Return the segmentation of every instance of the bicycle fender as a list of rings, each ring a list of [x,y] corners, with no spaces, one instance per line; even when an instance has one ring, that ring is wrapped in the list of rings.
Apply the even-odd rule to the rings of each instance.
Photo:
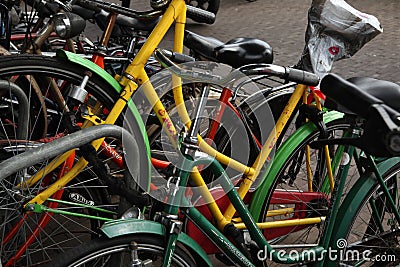
[[[361,176],[357,181],[352,187],[340,206],[337,216],[337,218],[341,218],[340,220],[336,220],[333,230],[333,235],[331,238],[329,247],[333,249],[337,249],[337,242],[339,238],[343,238],[351,225],[350,225],[359,208],[363,201],[370,191],[377,185],[378,181],[373,173],[369,173]],[[394,165],[400,161],[400,157],[396,157],[394,158],[390,158],[377,164],[377,167],[380,173],[384,173],[390,169]],[[323,266],[337,266],[337,262],[329,262],[329,258],[327,263],[326,261]]]
[[[135,234],[151,234],[165,237],[166,233],[165,228],[162,224],[152,221],[136,219],[126,219],[122,220],[118,220],[107,222],[101,227],[101,230],[107,237],[112,238],[124,235]],[[203,248],[190,237],[183,232],[179,234],[178,241],[184,245],[191,253],[195,258],[197,266],[214,266],[211,262]]]
[[[262,178],[262,182],[261,183],[255,192],[250,203],[249,210],[253,217],[255,221],[259,220],[260,213],[264,202],[278,172],[286,161],[291,152],[301,143],[303,139],[317,129],[317,128],[313,123],[309,122],[302,126],[285,141],[278,150],[273,160],[269,165],[267,170]],[[330,111],[324,114],[324,122],[327,123],[334,121],[334,120],[343,118],[344,114],[336,111]]]
[[[69,52],[64,50],[57,50],[56,57],[62,58],[75,63],[82,66],[95,73],[102,78],[108,83],[115,89],[117,93],[121,92],[122,88],[118,82],[106,71],[97,65],[93,62],[74,53]],[[149,159],[151,158],[150,153],[150,148],[147,134],[145,126],[137,109],[131,98],[127,104],[135,119],[137,123],[138,129],[140,132],[144,143],[146,148],[147,156],[149,173],[148,180],[150,184],[151,172],[151,163]]]

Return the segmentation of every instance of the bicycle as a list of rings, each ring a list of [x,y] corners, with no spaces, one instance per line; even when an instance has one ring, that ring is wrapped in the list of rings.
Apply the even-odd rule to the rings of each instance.
[[[84,115],[89,121],[84,124],[111,123],[116,120],[126,103],[130,98],[130,95],[137,87],[128,74],[122,77],[120,81],[127,88],[121,89],[117,83],[100,69],[92,64],[83,61],[79,58],[72,54],[60,51],[59,56],[64,57],[73,62],[80,64],[86,64],[92,69],[90,73],[85,72],[86,69],[67,61],[62,61],[58,59],[47,59],[41,58],[43,62],[34,62],[36,57],[32,57],[30,62],[22,57],[15,57],[2,60],[3,65],[2,75],[6,76],[17,72],[10,66],[11,60],[25,61],[25,66],[17,71],[22,74],[25,70],[30,70],[37,69],[37,72],[44,72],[46,77],[54,75],[57,78],[67,79],[73,83],[80,85],[74,88],[80,90],[84,88],[91,92],[95,89],[99,90],[98,94],[94,93],[93,95],[98,96],[97,100],[101,99],[101,103],[111,103],[116,99],[116,108],[110,111],[110,115],[104,120],[100,117],[95,115],[92,111],[97,109],[86,109]],[[127,70],[127,73],[133,73],[137,71],[139,75],[135,80],[143,82],[147,80],[145,73],[140,69],[155,48],[157,41],[160,41],[163,35],[174,19],[179,20],[175,27],[177,28],[177,36],[183,37],[183,32],[184,16],[175,17],[179,10],[184,11],[181,1],[174,1],[170,4],[176,9],[173,13],[171,7],[167,9],[159,25],[149,38],[152,41],[144,45],[143,48]],[[31,200],[28,204],[33,203],[40,206],[52,193],[57,191],[60,185],[65,184],[84,168],[87,164],[86,160],[81,159],[69,173],[64,177]],[[219,228],[223,228],[230,220],[234,214],[232,207],[227,213],[227,220],[223,216],[215,202],[209,205],[218,219],[219,223]],[[26,181],[27,184],[34,183],[36,179],[40,179],[45,174],[54,170],[55,166],[64,161],[67,153],[57,159],[57,163],[53,162],[48,165],[53,167],[49,169],[38,171],[36,175]],[[242,164],[228,159],[220,154],[216,154],[218,159],[222,158],[222,162],[227,165],[232,161],[240,171],[252,171]],[[145,144],[146,136],[143,132],[143,125],[133,125],[135,132],[140,133],[136,136],[139,142]],[[293,109],[305,91],[306,86],[299,86],[292,105],[288,110]],[[289,75],[286,73],[289,69],[284,69],[280,68],[281,75],[287,78],[291,73],[301,75],[301,81],[304,72],[291,69]],[[169,120],[168,116],[162,112],[157,112],[161,121]],[[122,95],[118,96],[112,96],[113,89],[122,91]],[[148,169],[149,162],[141,162],[143,169]],[[163,109],[158,101],[156,111],[162,111]],[[172,137],[174,131],[172,126],[167,131]],[[176,50],[180,50],[182,47],[177,40]],[[131,107],[136,117],[139,116],[132,105]],[[266,196],[267,192],[259,192],[259,196]],[[263,158],[266,159],[269,152],[264,152]],[[148,148],[143,149],[141,153],[149,152]],[[245,187],[250,187],[250,183],[245,181]],[[150,180],[147,174],[146,184],[148,184]],[[254,208],[255,203],[250,203],[250,207]],[[175,94],[179,95],[179,89],[177,89]],[[34,67],[29,66],[31,64],[38,65]],[[59,69],[53,70],[56,65]],[[243,194],[248,188],[241,191]],[[24,65],[17,63],[18,67]],[[84,82],[79,84],[82,78]],[[182,120],[188,122],[188,118]],[[95,147],[100,144],[96,142]],[[269,143],[266,147],[272,146]],[[142,158],[149,158],[143,155]],[[300,143],[300,139],[295,142]],[[104,106],[113,106],[108,104]],[[49,64],[53,65],[49,68]],[[207,149],[207,145],[203,143]],[[261,164],[257,168],[261,168]]]
[[[68,194],[64,193],[64,195],[68,195],[69,199],[67,200],[77,203],[82,202],[89,206],[101,204],[99,205],[104,207],[102,208],[111,209],[112,212],[111,215],[107,215],[104,217],[114,216],[117,211],[114,206],[115,199],[110,199],[110,192],[104,192],[104,182],[95,182],[98,178],[96,176],[89,179],[77,180],[76,183],[71,183],[67,186],[63,186],[66,190],[70,190],[74,194]],[[28,81],[28,83],[19,83],[19,85],[28,91],[32,89],[29,77],[34,77],[37,82],[33,88],[37,88],[39,87],[44,89],[44,93],[45,95],[49,94],[48,82],[51,81],[51,84],[54,84],[55,80],[59,81],[61,86],[66,90],[69,88],[73,88],[74,84],[79,85],[77,78],[73,73],[78,70],[75,65],[72,68],[72,72],[64,72],[65,70],[63,63],[59,64],[61,72],[60,72],[54,76],[50,75],[42,75],[38,74],[33,76],[22,76],[12,72],[7,74],[3,73],[8,77],[12,76],[15,77],[20,77],[24,81]],[[43,116],[32,116],[32,123],[27,127],[29,134],[28,138],[23,138],[29,140],[36,140],[40,139],[43,141],[50,141],[54,140],[46,135],[48,129],[47,126],[51,128],[50,132],[57,133],[59,126],[60,119],[64,116],[61,114],[67,110],[65,110],[60,113],[55,112],[52,117],[51,123],[46,121],[47,116],[44,112]],[[19,153],[24,150],[30,147],[39,145],[38,143],[26,141],[22,142],[21,146],[15,146],[19,144],[15,140],[15,129],[14,124],[7,122],[7,127],[2,129],[6,129],[5,134],[6,140],[11,140],[11,142],[5,142],[3,146],[3,151],[8,153],[7,154],[6,158],[14,154]],[[33,253],[27,251],[27,247],[34,241],[39,239],[41,235],[49,237],[53,234],[57,234],[57,231],[53,232],[41,232],[41,230],[47,222],[46,221],[44,225],[40,223],[40,216],[38,216],[38,219],[32,220],[35,224],[42,225],[36,229],[39,229],[39,236],[36,232],[28,238],[32,241],[28,241],[27,245],[18,246],[19,252],[15,254],[13,253],[11,258],[7,259],[11,261],[6,265],[13,265],[17,262],[19,257],[21,257],[21,253],[24,254],[24,257]],[[4,220],[3,222],[4,224],[10,222],[14,224],[11,229],[7,230],[15,229],[8,233],[3,231],[2,233],[3,237],[6,233],[8,237],[2,240],[2,251],[5,247],[4,244],[10,242],[14,240],[18,241],[16,233],[19,231],[26,231],[26,233],[31,234],[29,228],[22,228],[20,224],[25,222],[24,216],[20,217],[21,215],[19,213],[15,213],[16,217],[12,217],[15,219],[9,220]],[[52,174],[57,172],[61,172],[59,178],[62,174],[64,172],[59,170],[61,169],[55,166],[53,170],[47,170],[47,173],[39,178],[40,182],[33,186],[29,186],[29,190],[22,191],[25,195],[31,196],[42,190],[42,186],[46,186],[47,184],[51,183],[53,179]],[[100,192],[99,193],[101,200],[96,196],[90,195],[76,194],[75,189],[80,187],[85,188],[85,187],[95,189],[93,188],[98,187]],[[95,236],[98,225],[94,224],[90,227],[90,220],[89,222],[89,227],[85,226],[82,232],[90,236]],[[95,91],[97,90],[92,90],[95,86],[101,93],[101,84],[99,87],[99,83],[96,82],[92,83],[91,80],[86,88],[91,92]],[[17,186],[21,180],[12,180],[11,182],[3,186],[5,192],[9,192],[10,186]],[[93,102],[86,107],[92,107],[96,112],[96,106],[92,103],[100,99],[101,99],[101,94],[99,98],[95,98],[94,96],[99,96],[99,94],[95,94],[89,98],[89,102]],[[48,102],[47,105],[49,107],[54,107],[55,110],[59,110],[60,107],[65,108],[59,103],[58,107],[56,103]],[[115,154],[111,153],[107,154],[106,152],[106,156],[116,159],[119,159],[119,162],[122,163],[121,157]],[[102,96],[107,100],[101,100],[103,103],[108,101],[112,101],[112,97],[111,97],[106,94]],[[103,147],[102,151],[112,151],[118,149],[118,146],[110,150],[110,146],[106,147]],[[38,252],[43,251],[44,258],[47,258],[44,248],[39,244]],[[33,110],[45,111],[40,106],[41,101],[45,98],[39,98],[38,105],[40,107]],[[71,235],[71,240],[78,240],[81,238],[74,236],[73,232],[68,231]],[[2,198],[2,203],[7,203],[9,195],[10,194],[6,194],[4,198]],[[19,198],[15,202],[18,206],[23,202],[23,198],[17,197]],[[8,61],[12,65],[14,65],[13,59],[10,55],[10,57],[4,61]],[[88,172],[92,172],[91,168],[87,168],[84,172],[80,171],[81,175]],[[23,102],[15,103],[11,100],[8,102],[14,105],[14,104],[20,106]],[[62,225],[67,222],[70,222],[71,220],[66,221],[59,221],[62,222],[55,225]],[[31,262],[29,258],[24,258],[28,264],[32,264],[32,260]],[[61,168],[64,169],[69,169],[73,162],[69,161],[71,165]],[[116,176],[120,175],[120,170],[112,174]],[[67,158],[75,158],[74,154],[70,154]],[[73,218],[72,221],[76,225],[80,225],[79,221],[75,222]],[[63,248],[56,244],[57,249],[62,250]],[[24,59],[30,58],[32,59],[34,57],[28,56],[22,56],[26,58]],[[64,83],[58,78],[65,78]],[[33,100],[27,104],[32,106]],[[38,122],[43,123],[42,126],[38,126]],[[25,174],[28,176],[33,173],[30,172]],[[14,99],[12,94],[9,99]],[[51,216],[52,219],[56,218],[56,216]],[[7,216],[13,216],[13,214],[8,214]],[[13,111],[14,107],[9,110]],[[54,67],[57,65],[53,65],[50,67]],[[12,114],[9,118],[13,118]],[[62,206],[57,204],[54,206]],[[52,77],[56,78],[53,81]],[[61,136],[65,133],[61,133],[60,132]],[[36,60],[32,60],[31,63],[35,61]],[[31,129],[38,129],[34,131]],[[111,144],[113,147],[114,145],[112,142]],[[2,216],[5,216],[3,213],[2,212]],[[66,226],[65,229],[69,229]],[[52,249],[51,245],[49,248]],[[17,258],[12,258],[15,256]],[[28,110],[30,109],[28,106]],[[97,183],[97,185],[93,184]],[[11,193],[13,194],[17,192]],[[12,202],[10,205],[12,206]],[[19,219],[20,223],[18,223]],[[32,64],[36,65],[35,63]]]
[[[199,123],[194,120],[187,133],[182,133],[181,150],[183,156],[180,167],[174,177],[179,183],[176,190],[171,190],[168,194],[169,199],[163,212],[157,213],[153,221],[143,221],[139,219],[118,220],[107,223],[101,228],[108,238],[93,241],[80,248],[70,251],[54,262],[58,266],[82,266],[95,263],[107,266],[106,264],[134,264],[138,266],[162,263],[164,267],[174,263],[180,266],[193,266],[197,264],[213,266],[198,244],[192,242],[182,230],[182,222],[178,215],[178,207],[182,216],[190,218],[233,262],[242,266],[253,266],[253,262],[262,261],[269,257],[275,262],[289,264],[299,262],[306,262],[312,266],[324,266],[324,259],[328,265],[331,258],[323,254],[335,245],[341,249],[346,248],[336,241],[347,229],[339,228],[344,223],[336,217],[349,208],[344,204],[357,201],[355,216],[348,220],[357,219],[358,210],[362,208],[365,202],[360,200],[370,200],[371,192],[377,191],[382,197],[384,212],[388,214],[392,223],[400,224],[400,218],[394,197],[398,197],[392,186],[386,186],[385,182],[393,183],[392,173],[397,174],[400,169],[399,158],[393,157],[400,152],[397,143],[399,132],[398,120],[400,112],[383,103],[391,101],[400,88],[395,84],[377,80],[369,94],[365,92],[372,80],[367,80],[351,83],[335,75],[328,75],[321,81],[321,87],[325,94],[352,111],[337,107],[336,108],[349,114],[352,122],[345,137],[322,139],[309,144],[313,146],[321,146],[327,144],[343,146],[344,155],[353,155],[355,147],[359,147],[366,153],[365,161],[359,161],[360,166],[366,169],[362,172],[365,180],[360,180],[340,206],[350,160],[345,158],[340,167],[335,182],[334,195],[331,200],[324,225],[323,237],[318,245],[296,256],[279,254],[267,241],[229,178],[224,174],[224,170],[216,160],[204,155],[196,156],[198,150],[193,133],[197,135]],[[190,172],[195,165],[200,165],[210,163],[214,171],[223,177],[221,184],[248,229],[252,242],[249,243],[251,254],[237,244],[231,242],[185,198],[183,188],[187,184]],[[381,240],[383,244],[388,240],[387,233],[398,233],[391,230],[383,232],[383,236],[376,235],[375,238]],[[387,247],[378,249],[379,253],[385,249],[398,255],[391,242]],[[384,159],[374,159],[369,153],[390,158]],[[384,97],[378,89],[385,89],[391,92]],[[352,96],[352,100],[343,100],[343,94]],[[200,101],[196,111],[204,107]],[[342,232],[338,234],[332,230],[338,228]],[[376,223],[365,222],[367,227]],[[381,210],[372,210],[378,214],[382,214]],[[383,223],[382,217],[377,216],[379,222]],[[367,191],[359,190],[361,185]],[[381,126],[377,131],[376,125]],[[329,263],[336,266],[336,262]],[[371,108],[366,110],[365,105]],[[346,263],[347,259],[341,258]],[[354,98],[359,101],[353,102]],[[378,95],[380,99],[373,96]]]

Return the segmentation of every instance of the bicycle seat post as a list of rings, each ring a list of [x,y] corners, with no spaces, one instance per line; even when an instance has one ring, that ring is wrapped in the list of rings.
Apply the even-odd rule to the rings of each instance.
[[[193,121],[189,129],[187,136],[186,136],[184,141],[189,144],[192,145],[197,145],[198,142],[197,135],[199,131],[200,123],[201,119],[201,115],[203,112],[205,108],[210,89],[209,85],[205,85],[202,90],[201,95],[198,100],[197,102]]]

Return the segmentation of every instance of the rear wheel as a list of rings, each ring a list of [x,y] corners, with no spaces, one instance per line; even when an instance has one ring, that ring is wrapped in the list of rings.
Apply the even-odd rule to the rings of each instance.
[[[397,266],[400,262],[400,223],[396,218],[393,209],[390,205],[387,197],[384,192],[382,187],[376,182],[365,195],[361,201],[355,197],[352,199],[351,203],[346,199],[344,203],[347,206],[351,205],[352,209],[346,212],[350,218],[341,220],[335,228],[334,234],[332,240],[332,247],[341,249],[344,256],[339,261],[348,266]],[[400,163],[397,163],[382,175],[382,177],[389,192],[394,201],[395,208],[398,212],[400,208],[399,191]]]
[[[318,139],[320,133],[317,130],[310,134],[298,145],[293,149],[291,153],[283,162],[275,176],[276,177],[270,187],[268,196],[265,200],[258,220],[261,223],[265,223],[266,227],[263,231],[264,235],[274,246],[275,250],[294,253],[293,249],[298,253],[312,246],[316,246],[319,242],[324,227],[322,227],[323,220],[318,222],[310,222],[303,225],[273,227],[272,225],[278,222],[282,223],[297,219],[315,219],[324,218],[327,214],[331,194],[329,184],[327,180],[326,158],[322,149],[308,146],[311,142]],[[343,120],[339,120],[327,125],[328,138],[337,138],[343,136],[345,130],[349,129],[349,124]],[[348,192],[359,176],[359,174],[353,163],[347,178],[347,182],[344,194]],[[335,155],[340,157],[342,154],[337,146],[330,145],[329,150],[332,163]],[[310,161],[309,169],[306,162],[306,149],[309,149]],[[309,187],[308,170],[309,170],[312,178],[312,188]],[[274,262],[268,262],[268,265],[274,265]],[[278,154],[275,160],[279,161]],[[333,173],[335,176],[335,169]]]
[[[0,128],[1,144],[0,155],[3,160],[37,146],[68,134],[63,119],[69,118],[57,101],[54,92],[50,90],[54,84],[64,93],[81,83],[86,69],[68,61],[61,59],[27,55],[0,57],[0,79],[15,82],[22,90],[29,102],[24,104],[8,90],[3,91],[0,113],[1,124]],[[2,180],[0,184],[0,234],[2,241],[0,245],[1,262],[6,266],[32,266],[50,261],[52,257],[88,240],[97,235],[102,221],[44,212],[37,214],[24,212],[23,205],[60,177],[60,173],[69,170],[76,159],[73,155],[71,165],[56,169],[48,174],[40,177],[38,182],[31,186],[21,188],[20,184],[36,174],[39,169],[47,165],[48,161],[36,164]],[[96,206],[117,212],[120,201],[118,194],[110,192],[106,183],[98,177],[96,170],[89,166],[52,198],[70,201],[72,204],[67,206],[47,201],[42,204],[47,207],[106,217],[115,216],[91,211],[90,209],[74,207],[73,203],[85,204],[91,206]],[[89,101],[79,109],[70,108],[75,114],[77,124],[82,123],[81,111],[91,110],[101,118],[104,111],[109,111],[118,95],[114,88],[93,72],[85,89],[89,92]],[[110,146],[99,148],[99,158],[109,174],[116,180],[125,180],[122,140],[106,139]],[[26,123],[28,135],[22,139],[17,135],[22,123]],[[22,105],[29,110],[29,120],[19,120]],[[147,159],[146,149],[142,147],[137,152],[137,158]],[[147,160],[139,160],[140,171],[148,169]],[[138,134],[138,143],[144,145],[144,142]],[[137,125],[133,125],[133,131],[138,132]],[[110,147],[114,152],[110,154]]]

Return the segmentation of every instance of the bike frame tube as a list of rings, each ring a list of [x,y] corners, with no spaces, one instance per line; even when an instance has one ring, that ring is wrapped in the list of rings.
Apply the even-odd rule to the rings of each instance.
[[[18,187],[22,187],[22,188],[26,187],[30,187],[34,185],[36,183],[43,177],[51,172],[67,160],[67,159],[74,151],[71,150],[55,158],[51,163],[47,164],[45,168],[40,169],[37,173],[29,179],[18,185],[16,186]]]
[[[370,194],[371,190],[375,188],[378,184],[377,178],[374,173],[364,172],[352,187],[346,196],[341,205],[338,213],[338,217],[342,220],[336,220],[333,231],[334,234],[331,238],[330,243],[330,247],[337,250],[337,240],[346,236],[349,229],[351,227],[354,216],[356,216],[359,209],[363,204],[366,197]],[[386,173],[395,165],[399,162],[400,158],[398,157],[393,157],[380,162],[376,162],[374,163],[376,167],[380,174]],[[337,262],[326,258],[324,262],[323,266],[337,266]],[[352,209],[347,208],[352,206]]]
[[[245,204],[239,194],[234,188],[234,186],[222,167],[219,162],[209,157],[193,160],[192,166],[204,165],[209,164],[212,170],[215,175],[222,178],[220,183],[225,192],[239,214],[248,230],[252,238],[257,244],[261,248],[265,247],[275,262],[288,264],[303,261],[308,255],[308,253],[315,253],[315,255],[319,255],[323,252],[323,247],[314,247],[304,252],[297,257],[289,255],[281,256],[271,246],[265,238],[255,222]],[[182,212],[186,213],[191,220],[218,246],[222,247],[225,253],[237,260],[235,262],[244,264],[241,266],[253,266],[251,265],[247,265],[247,261],[244,260],[240,251],[234,246],[233,248],[226,238],[198,211],[193,207],[185,209],[181,208]],[[186,181],[184,179],[179,182],[179,187],[187,185],[183,183]],[[187,202],[183,199],[181,200]]]
[[[232,95],[232,91],[225,87],[224,87],[222,91],[221,95],[219,99],[220,103],[219,104],[219,108],[216,115],[216,119],[212,120],[209,131],[207,137],[208,138],[207,143],[209,145],[213,144],[212,143],[219,127],[221,119],[227,105],[229,99]],[[235,111],[237,110],[233,109],[231,109]],[[239,116],[238,112],[236,114]]]
[[[257,223],[256,224],[259,229],[267,229],[284,227],[297,226],[303,225],[318,224],[324,221],[326,217],[315,217],[315,218],[295,219],[271,222]],[[246,229],[246,225],[243,223],[237,223],[233,225],[239,229]]]
[[[214,244],[222,250],[228,257],[241,266],[254,266],[234,245],[210,222],[195,208],[191,207],[186,209],[181,209],[183,213],[185,213],[190,220],[211,240],[212,240]]]
[[[44,213],[40,219],[36,228],[31,229],[32,232],[26,240],[24,244],[20,247],[13,257],[5,264],[5,267],[9,266],[13,266],[22,256],[25,253],[29,246],[37,240],[39,235],[50,220],[52,216],[52,213]],[[10,240],[17,232],[29,215],[30,214],[24,214],[23,219],[19,222],[18,222],[4,239],[2,243],[3,245],[10,241]],[[61,171],[58,175],[58,178],[62,177],[73,165],[74,159],[75,154],[73,152],[64,163],[62,167]],[[58,190],[54,195],[55,198],[59,199],[62,197],[64,190]],[[54,202],[49,205],[50,209],[54,209],[58,207],[58,202]]]
[[[253,182],[258,175],[262,167],[267,160],[276,142],[283,130],[287,122],[290,118],[295,108],[305,92],[308,86],[302,85],[298,85],[290,98],[281,115],[278,120],[274,129],[270,134],[268,138],[255,161],[252,167],[254,170],[253,174],[246,177],[238,190],[238,193],[242,199],[244,198],[251,186]],[[235,209],[231,203],[224,213],[224,217],[229,221],[231,220],[235,213]]]
[[[305,148],[306,164],[307,177],[308,185],[308,189],[311,193],[313,190],[313,179],[311,167],[310,146],[308,145],[307,144]],[[306,92],[304,92],[303,97],[303,103],[308,103],[307,100],[308,96],[307,96]],[[306,117],[306,122],[308,122],[308,120]]]
[[[372,211],[372,215],[375,221],[380,223],[377,223],[378,228],[379,226],[379,231],[384,232],[384,229],[382,223],[381,223],[382,221],[379,214],[380,214],[376,205],[375,200],[371,198],[369,201],[370,206],[371,204]]]
[[[389,206],[391,210],[393,210],[396,219],[400,224],[400,214],[398,208],[395,203],[395,202],[386,185],[384,180],[377,167],[375,163],[374,165],[374,158],[373,160],[372,156],[368,155],[367,157],[372,166],[373,170],[374,173],[380,186],[381,186],[385,196],[389,202]]]
[[[333,166],[332,174],[336,171],[340,164],[344,151],[344,146],[339,146],[336,151],[332,162],[329,166]],[[332,185],[334,185],[334,181],[333,183],[330,178],[328,179],[324,179],[324,180],[321,191],[325,193],[332,192],[333,188],[332,189]],[[343,138],[351,136],[349,134],[349,133],[345,132]],[[356,152],[354,149],[354,154],[356,154]]]
[[[258,203],[264,203],[265,200],[272,187],[275,177],[282,166],[287,159],[287,155],[288,155],[299,145],[301,141],[317,129],[313,123],[307,123],[301,127],[292,135],[285,141],[278,150],[273,160],[273,164],[270,164],[264,176],[260,185],[253,195],[250,204],[249,208],[251,213],[256,221],[258,221],[260,214],[262,205]],[[324,122],[327,123],[343,117],[343,114],[335,111],[331,111],[324,114]]]
[[[325,163],[327,170],[328,179],[330,186],[330,192],[332,192],[334,187],[334,177],[332,169],[331,159],[328,145],[325,145],[324,147]],[[317,108],[320,110],[322,110],[322,106],[320,101],[319,98],[314,90],[312,90],[312,94],[315,100]]]
[[[342,164],[339,167],[335,184],[331,199],[333,199],[333,203],[330,204],[331,207],[328,212],[326,221],[324,234],[320,241],[321,246],[325,248],[329,246],[337,215],[340,207],[340,200],[343,193],[345,182],[346,184],[346,179],[350,166],[351,160]],[[353,155],[355,148],[354,146],[344,145],[344,153],[347,153],[349,155]],[[323,261],[320,261],[316,266],[323,266]],[[354,132],[351,137],[355,137],[357,136]]]

